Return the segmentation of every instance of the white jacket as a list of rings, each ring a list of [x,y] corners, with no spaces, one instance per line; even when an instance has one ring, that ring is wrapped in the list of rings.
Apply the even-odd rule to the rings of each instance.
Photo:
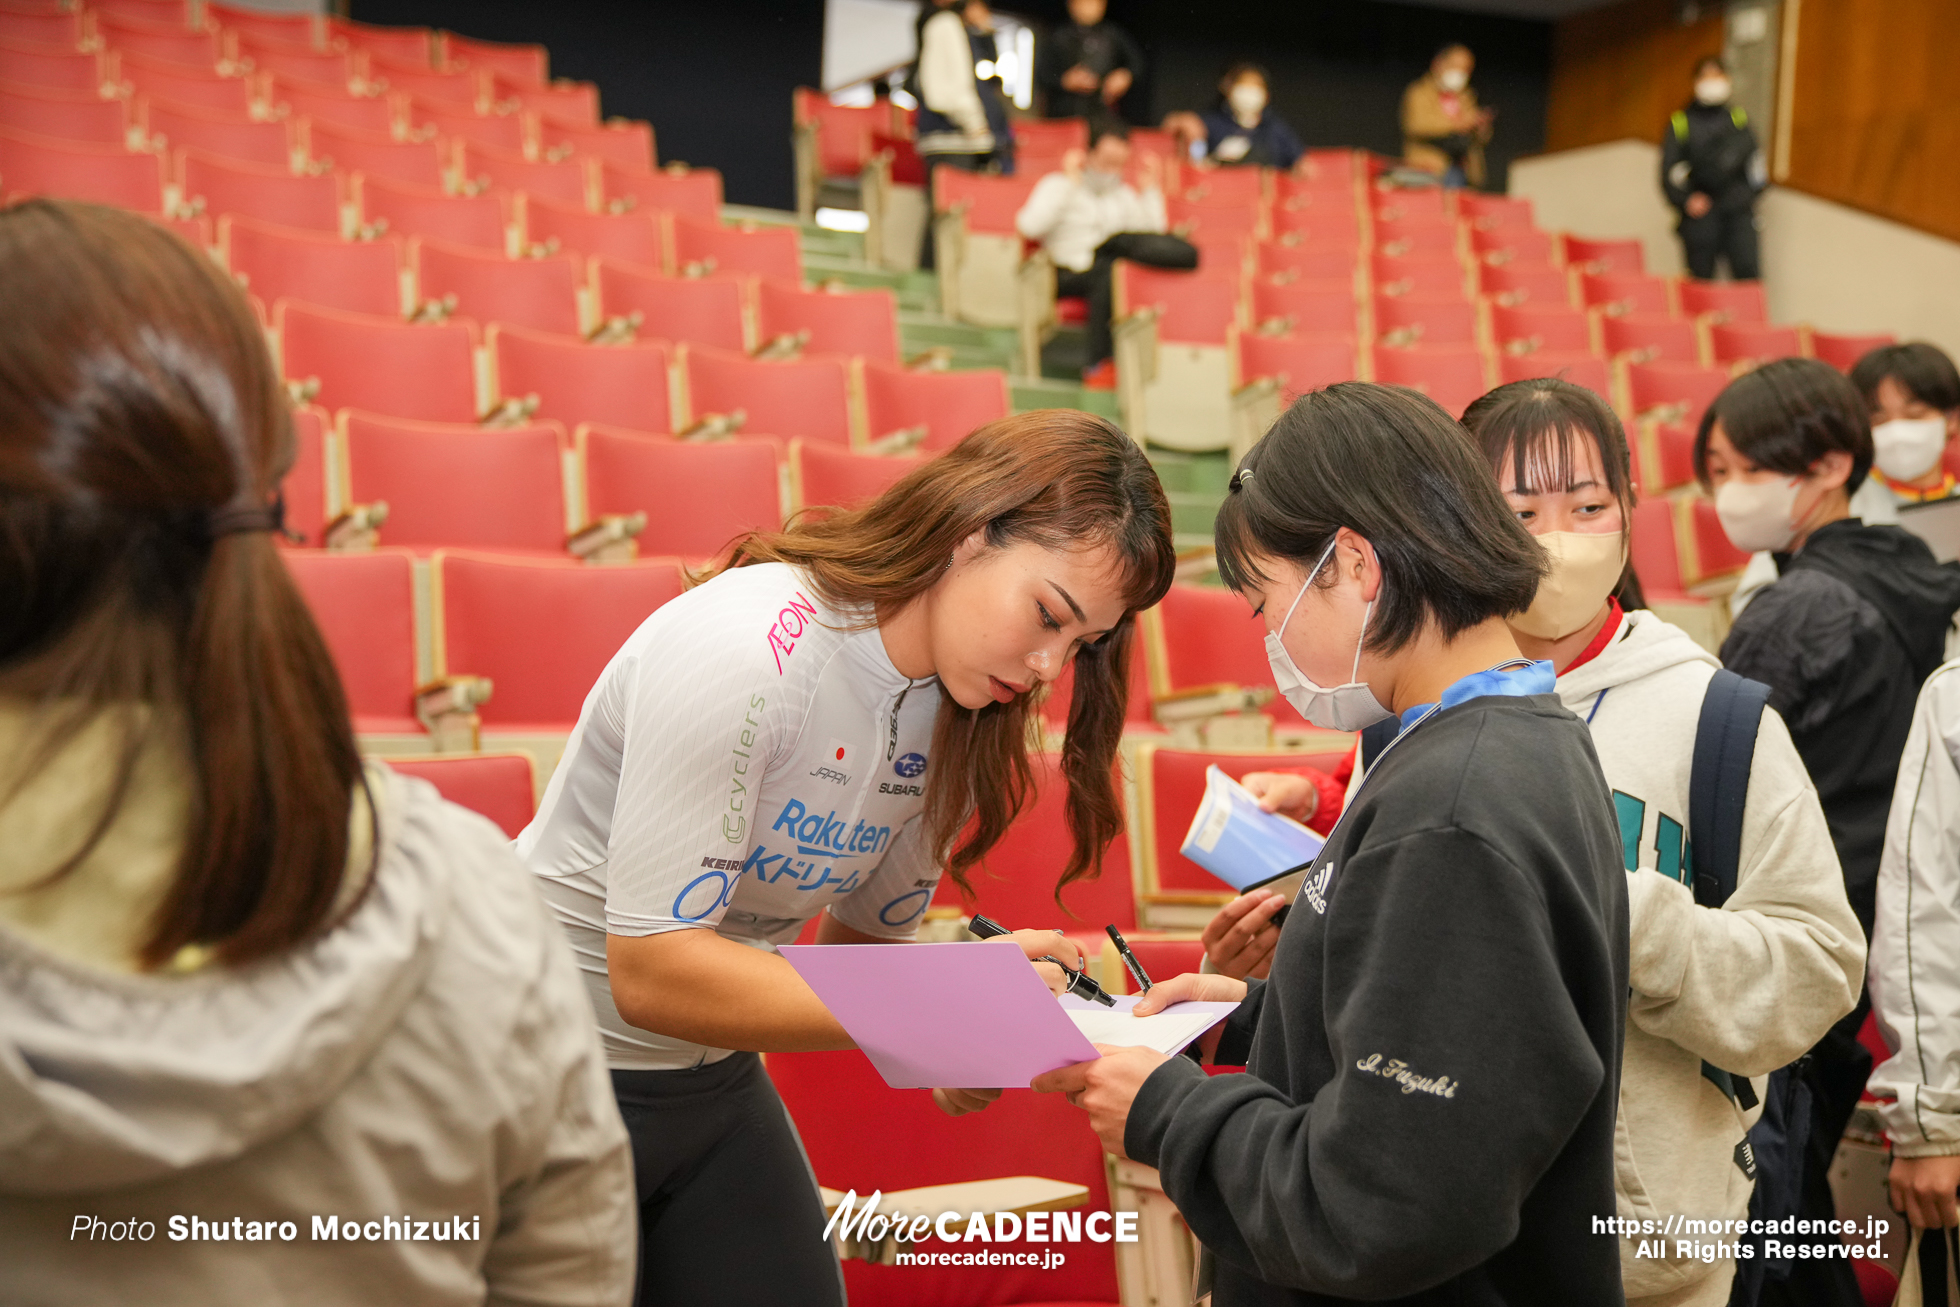
[[[1111,236],[1126,232],[1164,233],[1168,226],[1164,195],[1156,187],[1142,193],[1123,183],[1098,191],[1078,178],[1057,171],[1039,180],[1016,217],[1016,228],[1023,237],[1040,242],[1056,266],[1084,272],[1093,265],[1096,249]]]
[[[1895,1054],[1874,1070],[1869,1083],[1895,1154],[1907,1158],[1960,1154],[1960,663],[1950,662],[1936,670],[1921,689],[1899,771],[1879,873],[1871,950],[1870,989],[1881,1032]]]
[[[367,894],[344,923],[294,953],[234,971],[210,966],[188,974],[122,974],[72,961],[13,929],[0,928],[0,1289],[7,1303],[208,1307],[373,1303],[625,1305],[633,1289],[636,1212],[630,1154],[589,1010],[565,941],[500,830],[440,798],[429,785],[374,767],[381,855]],[[173,1229],[204,1234],[192,1221],[223,1227],[226,1238],[173,1238]]]
[[[1687,832],[1692,753],[1702,699],[1718,663],[1685,633],[1646,611],[1630,612],[1619,635],[1593,659],[1559,676],[1556,690],[1566,707],[1591,724],[1596,751],[1619,813],[1628,872],[1630,919],[1630,994],[1617,1126],[1616,1185],[1619,1216],[1664,1222],[1671,1215],[1734,1219],[1745,1214],[1753,1185],[1734,1160],[1735,1148],[1759,1112],[1743,1113],[1700,1073],[1702,1061],[1755,1079],[1798,1058],[1857,1002],[1864,961],[1863,941],[1814,789],[1778,713],[1764,710],[1752,765],[1736,890],[1721,911],[1695,904]],[[1635,1257],[1638,1239],[1622,1242],[1622,1267],[1629,1300],[1672,1293],[1670,1304],[1726,1303],[1733,1263]]]
[[[952,121],[960,130],[960,135],[927,136],[917,143],[922,153],[986,153],[996,147],[977,88],[972,46],[962,16],[947,9],[929,18],[922,28],[917,63],[917,81],[924,106]]]

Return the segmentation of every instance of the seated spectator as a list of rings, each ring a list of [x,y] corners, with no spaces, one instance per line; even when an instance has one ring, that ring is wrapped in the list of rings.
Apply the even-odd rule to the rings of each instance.
[[[36,199],[0,214],[0,509],[0,840],[0,1099],[0,1258],[9,1302],[261,1307],[268,1302],[616,1304],[630,1301],[636,1226],[631,1159],[589,1006],[569,948],[500,829],[378,764],[362,765],[334,662],[276,548],[280,479],[295,456],[291,411],[245,294],[199,250],[136,213]]]
[[[1899,527],[1866,524],[1851,514],[1850,500],[1872,463],[1869,409],[1850,381],[1824,362],[1781,358],[1739,377],[1718,396],[1703,418],[1694,448],[1695,473],[1714,500],[1724,531],[1739,549],[1770,552],[1781,574],[1736,617],[1720,653],[1726,667],[1770,686],[1769,704],[1787,723],[1825,811],[1854,913],[1869,940],[1881,850],[1919,687],[1944,659],[1949,629],[1960,604],[1960,572],[1936,564],[1926,544]],[[1869,1004],[1862,995],[1859,1005],[1820,1041],[1803,1067],[1814,1101],[1800,1217],[1824,1218],[1834,1210],[1826,1173],[1872,1065],[1856,1038]],[[1789,1284],[1791,1302],[1856,1302],[1855,1287],[1831,1235],[1819,1250],[1798,1260]]]
[[[1184,111],[1166,116],[1163,129],[1172,133],[1200,166],[1265,166],[1290,171],[1302,163],[1306,150],[1296,133],[1270,105],[1270,80],[1264,67],[1244,61],[1229,68],[1220,82],[1220,103],[1199,115]]]
[[[1951,359],[1937,347],[1921,341],[1880,347],[1860,358],[1850,376],[1870,408],[1875,460],[1869,479],[1873,496],[1890,495],[1894,505],[1948,498],[1956,493],[1956,478],[1945,468],[1944,454],[1960,431],[1960,375]]]
[[[1198,253],[1188,241],[1165,233],[1167,221],[1156,156],[1144,156],[1141,193],[1123,180],[1131,156],[1126,127],[1110,119],[1096,124],[1089,151],[1073,150],[1064,156],[1062,170],[1040,179],[1017,216],[1017,229],[1025,238],[1040,242],[1057,267],[1057,295],[1086,297],[1088,342],[1084,384],[1094,389],[1114,388],[1111,323],[1113,262],[1119,257],[1167,269],[1197,267]]]
[[[1042,93],[1045,112],[1051,118],[1083,117],[1091,120],[1117,112],[1117,105],[1142,73],[1144,59],[1138,46],[1123,29],[1105,19],[1107,0],[1068,0],[1071,23],[1058,27],[1041,43],[1036,60],[1035,81]]]
[[[1458,42],[1445,47],[1436,54],[1426,74],[1406,87],[1401,109],[1401,124],[1404,137],[1404,162],[1408,167],[1436,174],[1445,188],[1480,187],[1485,179],[1484,145],[1491,139],[1494,110],[1478,108],[1476,91],[1469,86],[1475,60],[1471,50]]]

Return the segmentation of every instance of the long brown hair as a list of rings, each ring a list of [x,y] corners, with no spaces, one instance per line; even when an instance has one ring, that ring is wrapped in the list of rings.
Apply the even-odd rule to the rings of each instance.
[[[1004,418],[976,430],[947,452],[915,468],[872,503],[817,520],[801,519],[782,532],[749,534],[737,542],[730,566],[779,561],[799,568],[828,603],[890,613],[921,596],[941,578],[957,547],[978,531],[990,548],[1026,542],[1057,550],[1111,546],[1124,571],[1125,616],[1104,638],[1078,647],[1062,760],[1073,849],[1055,888],[1100,872],[1102,853],[1124,825],[1112,769],[1123,726],[1136,612],[1155,604],[1170,587],[1175,565],[1168,503],[1157,476],[1137,444],[1105,420],[1075,410],[1041,410]],[[1033,694],[969,711],[944,695],[934,727],[932,778],[925,793],[927,830],[951,877],[966,890],[965,874],[999,841],[1026,802],[1034,782],[1027,750]]]
[[[203,253],[141,216],[96,206],[37,199],[0,214],[0,520],[0,690],[36,702],[43,762],[90,720],[110,721],[121,742],[104,809],[72,855],[37,882],[43,886],[74,870],[104,836],[124,801],[149,734],[180,720],[189,746],[194,802],[180,863],[152,921],[138,961],[150,968],[170,962],[186,946],[210,947],[220,961],[237,965],[288,949],[326,925],[347,869],[350,808],[361,768],[341,686],[326,647],[271,540],[276,486],[295,455],[291,417],[263,336],[243,295]],[[0,805],[18,799],[20,783],[0,793]],[[21,783],[38,768],[22,758]]]

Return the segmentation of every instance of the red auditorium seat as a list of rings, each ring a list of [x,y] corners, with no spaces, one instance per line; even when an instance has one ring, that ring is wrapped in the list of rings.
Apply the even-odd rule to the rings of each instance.
[[[442,547],[519,551],[563,557],[568,533],[562,454],[570,447],[562,426],[552,421],[493,431],[462,423],[419,422],[344,409],[338,418],[346,502],[352,506],[387,502],[390,511],[379,531],[380,543],[422,551]]]
[[[362,222],[371,225],[386,222],[385,230],[406,237],[423,237],[449,245],[506,254],[509,217],[506,197],[489,194],[473,196],[451,195],[438,189],[399,185],[380,178],[358,177],[352,187]]]
[[[484,96],[483,78],[479,74],[462,71],[452,72],[431,69],[424,64],[410,66],[380,55],[370,55],[370,74],[384,84],[389,91],[456,106],[458,111],[475,112]]]
[[[683,216],[702,223],[717,223],[722,202],[722,178],[719,170],[703,168],[690,169],[673,166],[653,172],[639,173],[602,161],[599,168],[601,192],[608,207],[661,211]]]
[[[1166,732],[1154,720],[1143,632],[1139,626],[1130,648],[1129,684],[1123,727],[1126,734],[1162,736]],[[1053,682],[1039,709],[1049,732],[1056,735],[1064,732],[1072,699],[1074,669],[1072,661]]]
[[[1272,685],[1264,644],[1265,628],[1243,598],[1225,589],[1175,584],[1156,608],[1148,610],[1138,628],[1149,664],[1151,690],[1157,696],[1201,686],[1228,683],[1251,689]],[[1262,710],[1285,728],[1303,728],[1305,720],[1277,695]]]
[[[398,141],[385,134],[372,134],[312,121],[307,128],[309,155],[317,164],[346,174],[359,173],[409,185],[440,189],[445,183],[445,158],[441,145],[434,141]]]
[[[1354,335],[1357,331],[1357,308],[1350,273],[1347,277],[1335,282],[1282,281],[1266,276],[1257,277],[1252,284],[1251,302],[1253,322],[1262,328],[1277,322],[1289,333],[1317,335],[1334,334]]]
[[[1144,873],[1138,878],[1145,896],[1210,894],[1223,901],[1235,894],[1229,886],[1179,852],[1205,789],[1207,768],[1214,765],[1236,780],[1254,771],[1289,770],[1311,765],[1327,772],[1338,766],[1348,750],[1319,753],[1226,753],[1177,749],[1147,742],[1140,748],[1137,760],[1141,825],[1147,842],[1138,860]]]
[[[1289,244],[1284,241],[1268,241],[1257,246],[1257,272],[1262,276],[1291,277],[1301,281],[1317,283],[1352,282],[1362,259],[1358,247],[1312,243]]]
[[[1499,384],[1542,377],[1554,377],[1587,387],[1610,403],[1614,393],[1611,371],[1606,361],[1595,354],[1544,350],[1520,354],[1501,353],[1498,357],[1498,380]]]
[[[1114,296],[1116,316],[1121,319],[1148,307],[1158,311],[1158,336],[1163,341],[1224,345],[1231,330],[1240,324],[1240,286],[1235,279],[1203,272],[1158,269],[1119,259],[1114,266]]]
[[[1264,335],[1247,333],[1238,337],[1240,377],[1245,381],[1271,376],[1278,382],[1283,404],[1290,404],[1302,394],[1339,382],[1358,378],[1357,346],[1353,336]]]
[[[779,474],[780,447],[772,438],[742,438],[697,444],[638,431],[587,423],[579,428],[576,439],[582,473],[586,522],[608,515],[647,512],[649,524],[639,539],[641,554],[701,560],[717,557],[736,536],[749,531],[779,529],[783,519]]]
[[[1536,266],[1553,266],[1555,259],[1555,244],[1551,234],[1530,227],[1514,226],[1502,226],[1489,230],[1471,230],[1470,247],[1473,255],[1478,261],[1500,265],[1512,263]]]
[[[1674,312],[1671,284],[1665,279],[1637,273],[1581,273],[1576,278],[1579,301],[1584,306],[1601,308],[1610,314],[1640,313],[1668,315]]]
[[[797,439],[789,442],[788,457],[791,511],[813,508],[855,508],[875,498],[924,461],[920,456],[898,457],[859,453],[830,445]]]
[[[451,143],[464,142],[507,155],[529,155],[534,145],[530,119],[523,114],[481,116],[456,103],[408,96],[405,116],[416,133],[430,133]]]
[[[592,262],[602,314],[609,318],[641,314],[641,334],[746,354],[749,346],[747,319],[744,309],[744,279],[732,277],[675,278],[660,274],[657,269],[635,267],[601,257]]]
[[[1032,759],[1037,787],[1031,800],[979,867],[967,873],[972,892],[962,894],[949,877],[943,877],[934,900],[958,902],[966,914],[983,914],[1012,928],[1060,927],[1084,946],[1093,966],[1107,937],[1102,927],[1113,924],[1127,934],[1138,928],[1127,835],[1119,833],[1103,855],[1100,875],[1076,881],[1063,889],[1057,906],[1056,881],[1074,845],[1066,822],[1066,787],[1059,753],[1046,752]]]
[[[1677,291],[1682,312],[1692,316],[1715,314],[1717,322],[1739,324],[1754,323],[1763,324],[1768,322],[1767,304],[1762,284],[1758,281],[1717,283],[1687,278],[1679,282]]]
[[[1402,349],[1377,346],[1373,351],[1374,381],[1383,384],[1407,386],[1422,391],[1455,417],[1459,417],[1465,408],[1489,389],[1485,356],[1475,346],[1435,345]]]
[[[920,448],[929,452],[948,448],[979,427],[1008,415],[1012,409],[1007,374],[996,369],[931,372],[908,370],[868,360],[860,366],[866,437],[872,441],[904,429],[924,425],[928,431]]]
[[[438,636],[434,644],[436,676],[475,675],[492,679],[494,695],[479,710],[485,730],[530,733],[566,733],[575,724],[585,697],[617,650],[651,612],[683,591],[680,566],[670,558],[596,566],[574,562],[438,550],[431,560],[431,594]]]
[[[1322,187],[1291,189],[1286,186],[1287,179],[1282,177],[1280,194],[1272,209],[1273,233],[1277,237],[1289,232],[1296,232],[1306,239],[1317,241],[1323,238],[1337,245],[1359,245],[1360,219],[1351,186]]]
[[[195,151],[182,151],[176,156],[179,181],[185,201],[214,216],[229,213],[290,227],[334,233],[342,231],[340,183],[334,175],[298,176],[289,171],[227,160]]]
[[[575,160],[561,162],[537,161],[463,142],[458,150],[458,172],[464,182],[473,186],[524,192],[576,207],[589,207],[589,175],[585,161]]]
[[[670,378],[671,350],[665,343],[649,340],[604,345],[588,343],[578,336],[542,333],[502,324],[492,324],[486,335],[499,400],[535,395],[540,401],[536,417],[560,421],[570,428],[590,421],[663,434],[674,430]]]
[[[582,336],[577,294],[583,273],[579,260],[568,254],[535,259],[510,259],[489,250],[455,246],[419,237],[410,241],[410,259],[416,270],[419,292],[424,302],[442,302],[454,295],[457,312],[481,322],[498,322],[569,336]]]
[[[1535,230],[1535,219],[1532,201],[1526,198],[1487,194],[1465,190],[1457,193],[1457,214],[1468,221],[1474,231],[1494,231],[1504,229],[1518,229]]]
[[[120,64],[114,53],[102,56],[34,43],[0,40],[0,81],[13,85],[94,94],[99,94],[104,85],[112,82]]]
[[[1846,334],[1821,332],[1812,330],[1811,340],[1814,356],[1847,373],[1863,355],[1873,350],[1896,342],[1896,337],[1890,334]]]
[[[1202,202],[1173,197],[1165,203],[1170,228],[1175,231],[1200,232],[1209,237],[1242,237],[1256,239],[1265,234],[1266,218],[1261,208],[1236,199],[1210,199]]]
[[[131,124],[128,101],[106,100],[95,94],[0,84],[0,130],[23,133],[63,141],[81,142],[106,147],[123,147],[128,140]]]
[[[334,86],[349,87],[365,80],[368,69],[367,56],[357,51],[322,51],[278,41],[239,38],[237,48],[240,58],[249,59],[256,72]]]
[[[257,122],[230,113],[177,105],[158,99],[144,101],[143,118],[153,144],[166,152],[189,148],[205,154],[290,172],[294,153],[291,129],[286,122]]]
[[[1562,304],[1527,304],[1511,306],[1490,302],[1489,312],[1493,341],[1501,351],[1510,348],[1522,353],[1545,350],[1589,354],[1595,348],[1592,322],[1584,311]]]
[[[413,713],[417,674],[413,556],[404,550],[379,549],[364,553],[332,553],[316,550],[282,550],[282,557],[303,594],[338,669],[357,735],[423,734],[423,727]]]
[[[94,0],[86,7],[99,17],[111,15],[139,18],[149,22],[172,23],[187,27],[191,20],[190,0]]]
[[[757,336],[765,343],[787,334],[807,333],[806,352],[854,355],[894,364],[900,361],[896,301],[889,290],[871,290],[843,293],[802,290],[800,286],[763,280],[757,285]]]
[[[673,258],[676,271],[697,265],[710,272],[745,274],[801,286],[800,238],[795,227],[787,225],[767,227],[750,224],[730,228],[676,214],[672,219]]]
[[[1429,298],[1453,297],[1468,302],[1466,268],[1453,256],[1414,256],[1398,259],[1378,253],[1371,256],[1369,264],[1377,296],[1394,297],[1408,295]]]
[[[385,764],[398,773],[425,780],[434,785],[443,798],[488,818],[514,840],[535,816],[535,782],[531,756],[522,752],[416,757],[390,756]]]
[[[206,0],[201,9],[205,20],[237,34],[242,38],[318,48],[322,43],[325,33],[323,16],[305,12],[275,12],[223,5]]]
[[[392,59],[430,64],[434,33],[427,27],[399,27],[367,24],[336,16],[329,16],[329,36],[346,40],[350,47]]]
[[[1646,313],[1629,313],[1622,315],[1604,315],[1599,320],[1601,347],[1609,357],[1625,356],[1634,361],[1642,362],[1659,360],[1698,365],[1704,362],[1701,337],[1694,320]]]
[[[1745,360],[1765,360],[1789,357],[1800,357],[1806,354],[1802,329],[1792,326],[1777,326],[1759,322],[1712,322],[1708,328],[1711,360],[1715,364],[1726,365]]]
[[[560,250],[586,257],[604,256],[641,266],[658,266],[664,259],[664,240],[655,216],[644,213],[609,214],[589,212],[583,205],[569,207],[537,196],[519,195],[516,210],[527,247]]]
[[[1644,496],[1657,496],[1694,483],[1693,452],[1696,428],[1686,423],[1643,423],[1635,434],[1635,468],[1638,474],[1640,493]]]
[[[1551,304],[1571,306],[1574,301],[1569,275],[1566,269],[1544,265],[1514,262],[1500,265],[1480,263],[1476,270],[1479,291],[1507,304]]]
[[[1440,189],[1417,190],[1409,189],[1380,192],[1372,197],[1372,213],[1378,224],[1383,221],[1392,222],[1427,219],[1433,222],[1453,219],[1455,215],[1452,205],[1446,193]]]
[[[295,445],[294,462],[281,483],[281,496],[284,508],[284,524],[287,531],[301,538],[297,546],[318,548],[322,543],[329,509],[328,497],[327,438],[331,428],[331,416],[313,404],[296,407],[293,414]]]
[[[159,23],[135,17],[104,13],[94,16],[96,34],[105,47],[120,52],[214,70],[224,57],[226,41],[218,32],[190,30],[181,22]]]
[[[225,266],[266,304],[286,299],[344,311],[385,316],[402,315],[402,243],[389,237],[367,242],[348,242],[326,234],[265,224],[228,214],[217,222],[217,244]]]
[[[255,83],[244,79],[221,77],[214,67],[191,65],[129,53],[117,56],[116,66],[122,81],[133,87],[136,94],[244,117],[252,113]]]
[[[602,160],[616,168],[630,172],[649,173],[655,165],[655,141],[651,125],[643,121],[608,122],[595,127],[581,127],[546,118],[539,123],[539,148],[547,158],[579,157],[591,160]]]
[[[0,12],[5,24],[6,39],[17,44],[31,44],[72,49],[78,47],[86,35],[83,13],[52,8],[45,10],[23,9],[10,6]]]
[[[1655,408],[1681,406],[1681,420],[1697,424],[1703,412],[1730,382],[1726,369],[1706,368],[1690,364],[1663,361],[1647,363],[1631,363],[1626,367],[1628,412],[1636,416],[1648,416]]]
[[[548,79],[548,52],[543,45],[532,43],[507,43],[468,38],[446,30],[440,37],[440,49],[445,66],[487,71],[534,86],[544,85]]]
[[[1459,259],[1460,235],[1453,221],[1407,220],[1395,223],[1377,221],[1375,235],[1375,249],[1383,256],[1392,259],[1449,257]]]
[[[599,124],[599,95],[597,85],[587,82],[555,82],[543,85],[520,82],[493,72],[489,77],[491,105],[499,112],[519,111],[534,114],[545,120],[586,128],[596,128]]]
[[[317,87],[313,84],[288,78],[267,78],[266,102],[276,107],[283,106],[286,119],[296,121],[302,118],[357,132],[393,133],[398,123],[398,96],[356,97],[339,87]]]
[[[1438,298],[1411,295],[1399,297],[1376,297],[1373,306],[1376,339],[1395,339],[1431,345],[1474,345],[1477,341],[1478,312],[1475,305],[1458,297]]]
[[[88,201],[159,215],[163,205],[163,164],[159,156],[131,152],[118,146],[99,146],[0,129],[0,200],[32,195]]]
[[[1644,251],[1639,239],[1589,239],[1566,234],[1563,238],[1565,263],[1587,273],[1644,274]]]
[[[798,1129],[818,1181],[825,1186],[860,1194],[1015,1175],[1034,1175],[1084,1186],[1090,1191],[1083,1212],[1108,1211],[1111,1206],[1102,1145],[1061,1095],[1010,1089],[984,1112],[951,1119],[934,1106],[928,1091],[889,1089],[861,1052],[768,1053],[765,1066]],[[1002,1266],[977,1272],[971,1267],[895,1267],[850,1260],[841,1263],[849,1301],[857,1307],[909,1307],[914,1304],[1027,1304],[1033,1307],[1113,1307],[1119,1300],[1114,1243],[1065,1243],[1066,1262],[1051,1269]],[[1051,905],[1044,923],[1059,914]]]
[[[760,361],[717,350],[691,347],[686,352],[687,392],[693,421],[710,413],[731,414],[740,409],[748,414],[743,432],[774,435],[786,439],[800,436],[846,448],[852,444],[848,364],[836,358],[809,358],[793,361]]]
[[[317,403],[331,410],[350,407],[421,421],[469,423],[477,419],[475,364],[477,326],[466,318],[438,324],[408,325],[396,319],[326,310],[287,301],[273,306],[284,376],[291,381],[318,381]]]
[[[824,93],[800,86],[793,91],[792,109],[795,125],[812,135],[816,148],[816,164],[820,177],[856,179],[874,151],[873,134],[890,131],[892,123],[889,100],[862,106],[833,104]]]

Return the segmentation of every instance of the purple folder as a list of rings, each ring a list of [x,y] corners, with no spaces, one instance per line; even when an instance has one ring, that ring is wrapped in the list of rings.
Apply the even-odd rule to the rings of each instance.
[[[950,943],[780,946],[779,951],[830,1010],[891,1087],[1025,1088],[1040,1073],[1099,1057],[1095,1048],[1079,1031],[1013,941],[995,941]]]

